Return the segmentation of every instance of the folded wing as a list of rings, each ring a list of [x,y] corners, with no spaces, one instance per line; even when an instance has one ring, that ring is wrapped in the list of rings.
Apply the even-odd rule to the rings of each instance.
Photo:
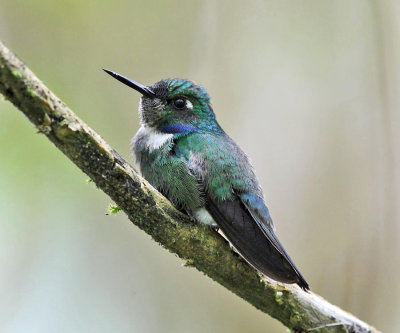
[[[309,285],[299,271],[285,250],[272,229],[272,226],[267,225],[258,219],[256,215],[251,212],[236,194],[232,200],[226,200],[219,203],[211,198],[207,198],[207,208],[210,213],[233,246],[243,257],[251,265],[266,275],[278,281],[286,283],[297,283],[303,290],[309,290]]]

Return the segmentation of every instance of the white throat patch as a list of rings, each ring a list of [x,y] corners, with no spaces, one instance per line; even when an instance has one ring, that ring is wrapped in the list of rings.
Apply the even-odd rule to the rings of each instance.
[[[143,141],[142,142],[147,149],[151,152],[171,142],[173,138],[173,134],[166,133],[162,133],[152,128],[142,125],[138,131],[135,137],[141,137]]]

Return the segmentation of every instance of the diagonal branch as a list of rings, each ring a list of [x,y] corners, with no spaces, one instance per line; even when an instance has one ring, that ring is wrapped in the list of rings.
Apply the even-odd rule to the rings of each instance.
[[[81,120],[42,83],[17,57],[0,42],[0,92],[19,109],[35,126],[39,132],[43,134],[75,164],[95,182],[127,215],[132,222],[151,236],[157,242],[183,259],[187,260],[187,264],[195,267],[260,310],[279,320],[290,329],[296,332],[378,332],[377,330],[348,313],[329,303],[314,293],[306,293],[296,286],[277,284],[267,278],[261,276],[251,267],[230,250],[229,245],[216,233],[208,228],[191,223],[187,216],[178,211],[144,179],[140,177],[130,165],[96,133]]]

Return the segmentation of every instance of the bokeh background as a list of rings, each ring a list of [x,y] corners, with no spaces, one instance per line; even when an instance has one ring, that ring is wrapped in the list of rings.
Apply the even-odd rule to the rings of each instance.
[[[400,219],[399,214],[400,168],[400,3],[395,1],[338,0],[334,1],[162,1],[0,0],[0,37],[56,94],[124,156],[130,160],[129,141],[139,127],[137,109],[139,95],[106,75],[100,68],[109,68],[148,85],[166,77],[189,78],[205,86],[211,94],[219,122],[250,156],[260,179],[281,240],[316,292],[385,332],[399,332]],[[130,223],[123,213],[113,216],[105,216],[110,200],[101,192],[43,136],[8,102],[0,100],[0,331],[9,333],[42,332],[286,332],[285,328],[195,270],[181,266],[181,260],[166,251]]]

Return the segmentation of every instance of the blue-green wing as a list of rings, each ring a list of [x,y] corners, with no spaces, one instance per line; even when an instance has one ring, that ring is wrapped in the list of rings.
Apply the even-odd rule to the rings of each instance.
[[[184,156],[192,173],[202,181],[205,195],[205,204],[207,209],[233,246],[249,263],[266,275],[278,281],[289,283],[296,283],[306,291],[310,287],[289,256],[274,232],[272,220],[264,201],[262,192],[254,172],[246,156],[242,151],[230,138],[207,135],[198,135],[187,138],[180,147],[189,153]]]

